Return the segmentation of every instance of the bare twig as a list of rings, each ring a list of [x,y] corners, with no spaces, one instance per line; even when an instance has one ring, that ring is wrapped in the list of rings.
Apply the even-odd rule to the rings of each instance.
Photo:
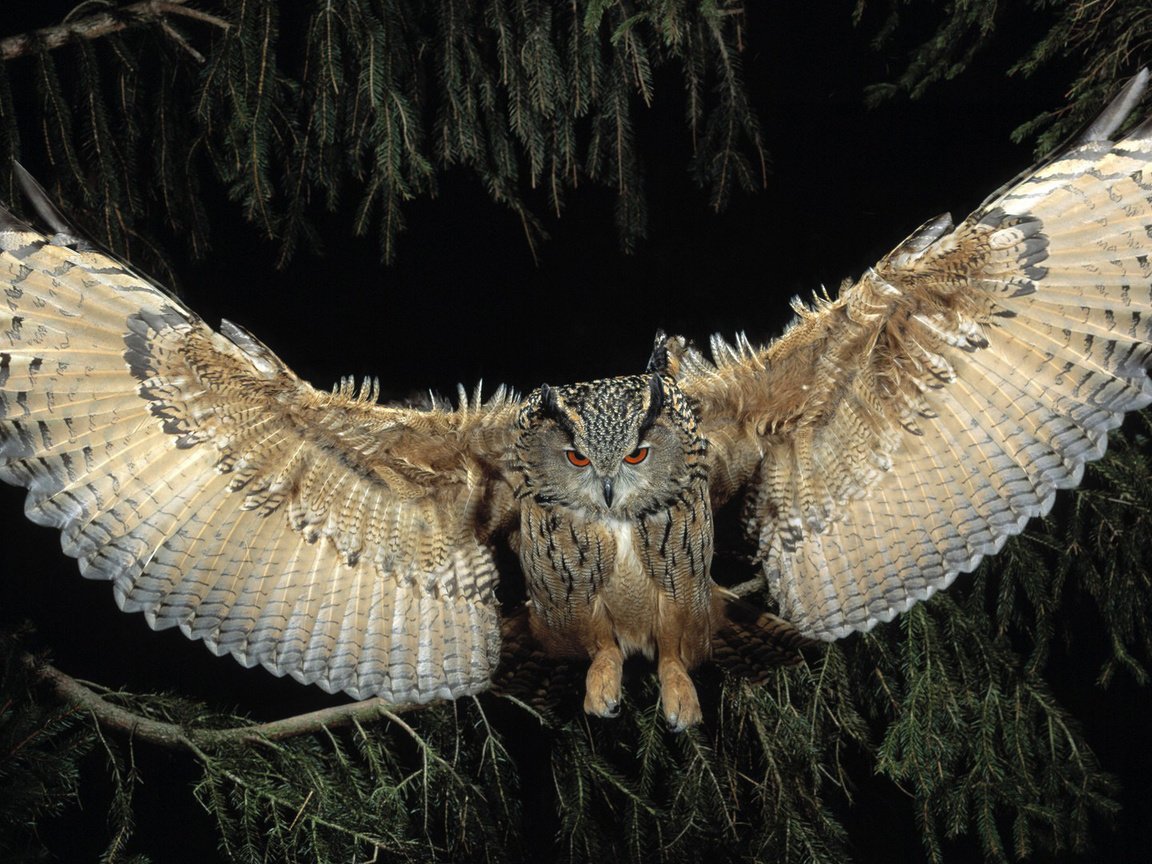
[[[166,35],[170,38],[198,62],[202,64],[206,62],[204,55],[194,48],[181,33],[164,20],[160,20],[159,25]]]
[[[171,37],[175,31],[166,21],[166,16],[177,15],[210,24],[225,30],[230,28],[230,22],[216,16],[183,6],[189,0],[144,0],[130,5],[96,13],[31,32],[0,39],[0,61],[8,61],[40,49],[52,50],[78,39],[94,40],[136,25],[159,23]],[[176,41],[187,50],[187,42],[181,37]]]
[[[396,714],[417,709],[422,706],[411,704],[394,705],[377,698],[319,710],[264,723],[243,725],[225,729],[208,729],[188,727],[143,716],[116,704],[84,684],[49,664],[26,654],[23,660],[35,676],[50,684],[60,700],[79,709],[89,711],[102,727],[132,735],[136,738],[165,748],[195,750],[199,748],[230,743],[252,743],[260,741],[277,740],[347,725],[360,721],[384,718],[396,721]]]

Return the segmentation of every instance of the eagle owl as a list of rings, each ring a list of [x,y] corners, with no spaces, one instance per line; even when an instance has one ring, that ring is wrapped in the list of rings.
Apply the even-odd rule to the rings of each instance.
[[[1152,312],[1152,120],[1115,142],[1109,139],[1142,94],[1148,75],[1142,72],[1094,124],[1058,156],[999,191],[957,226],[945,215],[928,222],[834,299],[803,308],[783,337],[762,346],[713,338],[709,357],[680,338],[659,336],[645,373],[567,386],[542,386],[523,399],[504,391],[422,406],[376,404],[375,388],[343,382],[329,394],[304,384],[258,339],[226,320],[216,332],[169,293],[80,238],[31,181],[24,185],[49,235],[0,210],[0,478],[27,488],[26,515],[61,530],[63,547],[89,578],[110,580],[121,608],[143,612],[152,627],[177,627],[217,652],[334,691],[401,702],[454,698],[488,688],[509,645],[524,641],[547,655],[586,658],[585,709],[606,717],[619,710],[622,661],[637,652],[655,659],[665,717],[678,730],[702,717],[690,671],[710,658],[748,669],[792,658],[803,641],[837,639],[887,620],[944,587],[1050,507],[1057,489],[1075,486],[1126,412],[1150,403]],[[779,615],[753,608],[712,582],[713,509],[738,498],[763,589]],[[518,584],[517,555],[526,595],[520,607],[497,601],[497,583]]]
[[[542,387],[527,400],[518,420],[517,462],[520,473],[520,558],[531,602],[533,634],[549,653],[591,656],[584,703],[588,712],[609,717],[618,709],[623,658],[636,651],[657,656],[664,715],[675,729],[700,720],[699,706],[687,670],[709,657],[712,625],[712,584],[709,574],[713,539],[706,467],[706,447],[687,399],[673,381],[654,371],[649,376],[630,376],[558,388]]]

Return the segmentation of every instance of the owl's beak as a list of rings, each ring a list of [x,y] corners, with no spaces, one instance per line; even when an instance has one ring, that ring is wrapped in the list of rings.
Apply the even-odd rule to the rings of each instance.
[[[602,481],[603,496],[607,507],[611,509],[614,495],[613,482],[611,477],[605,477]]]

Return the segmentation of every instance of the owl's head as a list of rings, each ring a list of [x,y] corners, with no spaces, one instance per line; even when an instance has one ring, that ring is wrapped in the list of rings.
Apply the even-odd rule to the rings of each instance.
[[[705,441],[698,434],[695,417],[687,398],[671,379],[652,373],[557,387],[544,385],[530,395],[519,418],[520,438],[517,444],[517,460],[524,482],[521,493],[546,506],[563,506],[599,516],[631,517],[665,508],[693,482],[703,478]]]

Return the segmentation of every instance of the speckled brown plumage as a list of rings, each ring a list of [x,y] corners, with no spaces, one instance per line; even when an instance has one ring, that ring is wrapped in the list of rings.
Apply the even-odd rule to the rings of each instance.
[[[619,706],[621,666],[628,653],[656,659],[665,716],[679,730],[702,717],[689,671],[711,658],[757,679],[769,663],[794,660],[800,644],[866,630],[949,584],[1051,506],[1056,490],[1076,485],[1125,412],[1152,402],[1148,371],[1152,349],[1152,121],[1115,143],[1109,139],[1147,82],[1143,73],[1088,131],[1059,156],[1002,190],[956,227],[946,216],[930,221],[835,298],[797,309],[798,320],[781,338],[763,346],[713,339],[710,359],[680,338],[659,338],[648,373],[538,390],[521,400],[502,392],[422,408],[376,404],[373,388],[315,391],[250,334],[225,321],[217,332],[159,287],[81,240],[34,186],[28,191],[51,235],[0,211],[0,478],[28,488],[28,518],[58,528],[85,576],[112,581],[117,603],[241,661],[332,690],[405,702],[459,697],[488,687],[502,658],[500,682],[545,693],[565,686],[573,658],[586,662],[584,706],[606,716]],[[751,607],[712,583],[713,509],[738,497],[766,591],[779,606],[779,616]],[[526,604],[508,614],[495,600],[503,544],[519,557]]]

